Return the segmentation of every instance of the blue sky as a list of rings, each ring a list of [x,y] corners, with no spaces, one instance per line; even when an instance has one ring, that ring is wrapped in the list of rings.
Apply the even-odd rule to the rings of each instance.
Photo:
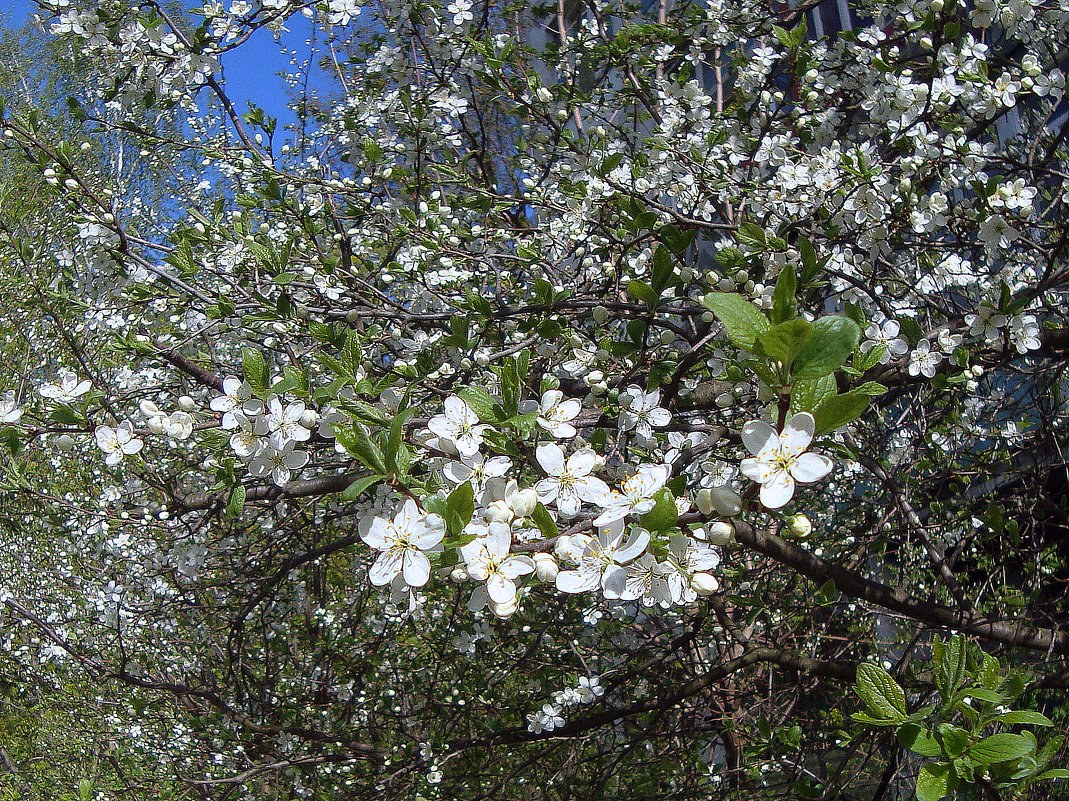
[[[289,66],[289,59],[280,52],[281,47],[301,50],[310,30],[310,24],[300,15],[295,15],[286,23],[291,32],[283,35],[280,46],[269,31],[260,30],[239,48],[224,55],[223,60],[224,76],[228,93],[239,111],[246,112],[250,100],[263,109],[266,114],[277,118],[281,126],[296,120],[286,107],[286,84],[277,74]],[[37,6],[30,0],[0,0],[0,21],[11,26],[19,26],[30,19]],[[199,6],[201,2],[190,2],[191,7]]]

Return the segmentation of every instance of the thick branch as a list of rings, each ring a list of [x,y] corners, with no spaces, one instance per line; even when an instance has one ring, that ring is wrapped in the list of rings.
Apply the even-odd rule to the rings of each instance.
[[[870,580],[840,566],[828,562],[776,536],[756,530],[748,524],[738,521],[735,528],[738,541],[822,584],[831,578],[838,591],[936,627],[963,631],[984,639],[1035,650],[1069,655],[1069,636],[1065,632],[1036,627],[1024,622],[1008,622],[984,620],[972,612],[953,609],[914,598],[902,590]]]
[[[353,474],[340,474],[317,477],[313,479],[292,481],[281,487],[273,485],[260,485],[247,490],[246,503],[266,500],[272,501],[284,498],[292,498],[324,495],[341,492],[361,476]],[[175,511],[181,513],[208,509],[225,505],[229,496],[229,492],[215,493],[205,492],[176,497],[172,504]]]

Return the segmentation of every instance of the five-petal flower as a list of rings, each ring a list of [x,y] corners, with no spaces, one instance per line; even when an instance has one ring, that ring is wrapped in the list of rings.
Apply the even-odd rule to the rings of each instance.
[[[754,456],[742,460],[740,467],[743,474],[760,484],[760,501],[766,508],[775,509],[782,507],[794,496],[795,482],[810,483],[824,478],[834,466],[831,460],[822,455],[805,452],[814,437],[815,419],[807,412],[801,412],[791,417],[779,434],[765,421],[753,420],[746,423],[742,430],[743,443]]]
[[[560,447],[551,443],[541,443],[536,450],[536,459],[549,476],[536,484],[535,489],[541,501],[546,504],[555,502],[562,516],[571,517],[578,513],[581,503],[585,501],[601,505],[610,493],[609,487],[600,479],[590,475],[597,463],[597,456],[594,451],[586,448],[577,451],[565,460],[564,453]]]
[[[430,573],[430,562],[425,552],[437,546],[445,536],[446,528],[444,519],[435,514],[423,515],[413,500],[408,498],[400,511],[391,521],[376,516],[367,533],[361,535],[364,542],[372,548],[381,552],[368,573],[372,585],[381,586],[388,584],[400,574],[406,584],[412,587],[421,587],[428,581]]]
[[[468,574],[473,578],[486,582],[486,590],[491,601],[498,604],[508,604],[514,601],[516,596],[515,578],[534,572],[535,566],[533,560],[525,555],[510,555],[511,533],[509,526],[501,522],[490,522],[484,535],[461,547],[461,554],[466,564]]]
[[[472,457],[477,453],[483,442],[482,434],[491,426],[479,423],[479,417],[470,408],[464,400],[457,396],[450,396],[445,399],[443,413],[432,417],[428,423],[429,430],[437,436],[452,442],[461,456]]]

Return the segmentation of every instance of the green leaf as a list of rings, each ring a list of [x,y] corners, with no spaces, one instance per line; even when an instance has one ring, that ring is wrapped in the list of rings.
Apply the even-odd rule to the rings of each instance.
[[[794,361],[793,372],[795,378],[810,379],[832,374],[841,367],[852,353],[860,338],[860,329],[853,321],[841,316],[827,316],[814,321],[812,335],[804,345]]]
[[[598,170],[599,174],[603,177],[605,176],[617,167],[622,161],[624,153],[618,152],[610,155],[603,160]]]
[[[1033,753],[1035,749],[1035,740],[1021,735],[1006,733],[998,733],[990,736],[968,748],[968,755],[980,765],[988,765],[1019,758]]]
[[[398,468],[398,461],[397,457],[402,443],[404,431],[404,422],[417,410],[414,408],[409,408],[399,413],[394,419],[391,424],[385,455],[385,460],[388,467],[395,472],[401,472]]]
[[[1039,781],[1039,780],[1062,779],[1069,778],[1069,770],[1065,769],[1050,769],[1036,776],[1035,780]]]
[[[1044,715],[1038,712],[1025,710],[1015,710],[1002,715],[1000,720],[1005,725],[1015,725],[1052,726],[1054,725],[1052,721]]]
[[[255,394],[262,395],[267,391],[269,382],[267,367],[263,356],[258,349],[250,348],[244,348],[242,352],[242,367],[244,377]]]
[[[13,426],[4,426],[0,431],[0,441],[12,456],[16,456],[22,452],[23,448],[23,442],[20,430]]]
[[[941,762],[923,765],[918,775],[916,787],[916,793],[918,801],[939,801],[949,793],[949,765]]]
[[[969,742],[969,737],[967,732],[962,728],[947,723],[943,723],[938,726],[938,736],[944,747],[948,755],[954,757],[960,756],[965,750]]]
[[[654,495],[655,507],[641,517],[641,524],[651,532],[661,532],[669,530],[675,527],[678,521],[678,511],[675,501],[675,497],[669,489],[663,488]]]
[[[880,727],[896,726],[901,722],[900,718],[889,719],[871,716],[864,713],[854,713],[850,716],[858,722],[873,726],[882,726]]]
[[[655,308],[659,304],[660,298],[659,294],[650,286],[644,282],[637,280],[633,280],[628,283],[627,290],[630,295],[636,299],[644,303],[651,308]]]
[[[517,362],[513,357],[506,357],[501,364],[495,371],[499,375],[502,400],[501,401],[506,417],[512,417],[517,414],[521,391],[522,380],[525,374],[518,371]]]
[[[737,232],[737,237],[739,241],[756,249],[764,249],[767,242],[767,238],[763,229],[759,226],[752,222],[744,222],[739,225]]]
[[[834,579],[828,579],[820,588],[817,593],[817,596],[821,603],[831,603],[837,598],[838,594]]]
[[[862,354],[860,359],[855,356],[854,363],[857,370],[862,373],[876,366],[885,355],[888,349],[886,344],[878,344]]]
[[[551,539],[559,535],[559,530],[556,523],[549,514],[545,506],[539,501],[532,514],[531,518],[545,539]]]
[[[338,442],[353,456],[374,472],[385,474],[390,472],[386,465],[384,455],[365,430],[358,430],[351,426],[335,426],[334,430]]]
[[[804,411],[813,413],[825,399],[835,394],[836,388],[834,376],[828,375],[815,379],[804,379],[794,381],[791,394],[791,405],[790,410],[791,414]]]
[[[964,680],[967,651],[966,644],[963,636],[959,634],[952,637],[944,643],[939,637],[933,641],[933,653],[935,664],[934,676],[937,688],[944,697],[951,697],[961,685]]]
[[[235,517],[239,515],[244,507],[247,493],[245,488],[242,484],[237,484],[232,488],[225,511],[225,515],[229,517]]]
[[[726,247],[717,251],[715,258],[718,265],[726,269],[733,269],[737,268],[745,263],[745,254],[737,248],[731,247]]]
[[[931,757],[940,756],[944,753],[938,740],[921,727],[913,723],[908,723],[900,726],[896,732],[896,737],[904,747],[921,756]]]
[[[854,388],[853,393],[862,393],[871,396],[877,396],[883,394],[887,391],[887,387],[877,382],[872,381],[868,381]]]
[[[992,704],[1002,704],[1006,699],[1002,694],[992,690],[981,688],[971,688],[966,691],[967,694],[976,699]]]
[[[459,536],[464,527],[470,523],[475,509],[474,496],[474,491],[470,482],[466,481],[451,492],[446,501],[446,513],[445,518],[449,534],[454,537]]]
[[[674,265],[671,253],[663,244],[659,244],[655,250],[653,256],[652,287],[654,292],[659,296],[670,284],[674,274]]]
[[[357,479],[350,484],[346,489],[341,492],[338,497],[344,501],[354,501],[368,489],[384,480],[385,476],[381,474],[372,474]]]
[[[484,388],[475,386],[458,389],[456,393],[483,422],[496,422],[499,418],[494,409],[498,404],[497,400]]]
[[[820,404],[814,414],[816,427],[815,431],[818,435],[832,431],[852,421],[862,414],[869,405],[869,395],[854,391],[826,397]]]
[[[869,662],[862,662],[857,669],[856,692],[877,718],[888,720],[904,720],[906,716],[906,708],[904,691],[883,667]]]
[[[812,333],[813,327],[809,322],[801,319],[793,319],[776,325],[768,331],[758,336],[757,340],[766,355],[786,365],[790,365]]]
[[[817,255],[814,247],[809,239],[801,236],[798,240],[798,248],[802,263],[802,269],[801,280],[804,285],[815,277],[819,271],[822,265],[818,262]]]
[[[755,305],[736,293],[711,292],[703,298],[703,305],[715,314],[723,325],[728,336],[735,345],[753,354],[757,337],[771,329],[771,325],[766,317]]]
[[[797,313],[797,306],[795,297],[797,289],[797,275],[793,265],[788,264],[781,271],[777,279],[773,295],[773,303],[772,320],[779,323],[793,319]]]

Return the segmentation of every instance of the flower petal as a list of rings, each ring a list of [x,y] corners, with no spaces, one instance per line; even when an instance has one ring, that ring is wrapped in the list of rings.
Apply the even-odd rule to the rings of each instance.
[[[486,538],[486,546],[489,553],[495,557],[500,558],[505,556],[509,551],[511,544],[511,532],[510,528],[507,524],[500,522],[491,522],[488,527],[488,534]]]
[[[649,532],[641,528],[634,528],[626,544],[615,552],[615,559],[620,563],[626,563],[639,556],[645,551],[650,540],[650,536]]]
[[[499,604],[509,603],[515,599],[516,593],[515,584],[503,575],[499,573],[494,573],[488,580],[486,584],[487,592],[491,600]]]
[[[800,412],[789,419],[780,435],[780,442],[782,448],[798,453],[804,451],[812,441],[815,430],[815,421],[813,415],[807,412]]]
[[[551,389],[542,394],[540,405],[540,409],[543,414],[548,411],[558,404],[565,395],[560,389]]]
[[[760,482],[763,475],[764,475],[766,462],[756,457],[749,457],[741,461],[740,466],[740,471],[747,477],[755,481]]]
[[[610,497],[611,491],[607,484],[600,479],[590,476],[586,476],[576,480],[573,485],[575,492],[582,500],[600,505]]]
[[[804,483],[819,481],[832,471],[834,464],[828,457],[813,453],[803,453],[790,468],[790,473],[796,481]]]
[[[390,583],[397,574],[401,571],[402,565],[401,553],[395,550],[382,551],[369,571],[369,581],[376,586],[382,586]]]
[[[594,468],[597,463],[597,455],[592,449],[584,448],[577,451],[570,456],[567,461],[567,469],[569,473],[575,476],[587,476]]]
[[[771,426],[763,420],[751,420],[744,424],[741,432],[743,443],[752,454],[757,455],[772,441],[773,446],[778,445],[778,436]]]
[[[627,573],[625,569],[617,565],[613,565],[606,568],[601,582],[605,598],[610,599],[619,599],[625,593]]]
[[[555,580],[555,585],[558,591],[569,593],[579,593],[589,591],[598,585],[600,576],[598,572],[588,571],[569,570],[559,572]]]
[[[430,571],[430,564],[426,555],[419,551],[410,550],[405,552],[403,560],[403,576],[406,584],[413,587],[420,587],[428,582]]]
[[[535,568],[535,564],[532,558],[524,555],[518,555],[510,557],[502,562],[499,568],[501,574],[511,579],[534,572]]]
[[[766,508],[775,509],[782,507],[794,496],[795,482],[788,472],[777,471],[768,482],[761,485],[760,496],[760,501]]]
[[[565,461],[563,451],[560,447],[552,443],[542,443],[536,449],[536,459],[541,467],[550,475],[555,476],[559,476],[564,471]]]

